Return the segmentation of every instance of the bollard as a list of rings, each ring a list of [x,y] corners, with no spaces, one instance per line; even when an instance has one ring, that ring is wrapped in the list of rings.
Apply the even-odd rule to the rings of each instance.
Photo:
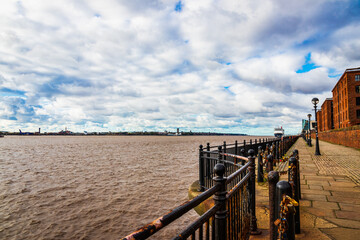
[[[299,180],[298,182],[297,165],[297,161],[295,157],[291,157],[289,160],[289,165],[288,180],[292,188],[292,198],[299,203],[299,197],[298,186]],[[295,216],[295,233],[300,233],[300,207],[299,205],[295,207],[296,211]]]
[[[273,157],[270,153],[267,157],[268,163],[267,161],[266,171],[268,172],[273,171]]]
[[[258,170],[257,168],[258,172],[257,179],[258,182],[262,182],[264,181],[263,176],[263,164],[262,157],[261,152],[262,154],[261,147],[260,145],[258,148]]]
[[[300,200],[301,198],[301,187],[300,178],[301,180],[300,175],[300,167],[299,154],[297,149],[296,149],[292,152],[295,154],[297,161],[297,171],[298,179],[297,177],[298,181],[298,196]]]
[[[255,150],[251,149],[248,152],[248,160],[250,163],[249,167],[249,171],[251,174],[249,181],[250,199],[250,206],[251,218],[250,227],[251,235],[258,235],[262,233],[257,228],[257,222],[255,210],[256,209],[256,205],[255,178],[255,162],[254,151]]]
[[[214,168],[214,171],[216,175],[217,176],[213,179],[216,184],[220,184],[221,186],[219,190],[215,194],[213,198],[215,202],[215,204],[220,204],[221,206],[219,210],[215,213],[215,239],[218,240],[226,240],[227,238],[227,220],[226,199],[226,193],[227,195],[226,186],[226,180],[223,176],[225,172],[225,167],[222,163],[217,163]]]
[[[275,203],[276,189],[276,185],[279,180],[279,173],[276,171],[272,171],[268,174],[269,188],[269,209],[270,229],[270,240],[275,240],[277,235],[277,228],[274,223],[276,219],[275,208]]]
[[[276,219],[280,219],[280,211],[281,209],[280,204],[283,198],[283,196],[288,195],[286,196],[291,196],[291,185],[286,181],[281,181],[276,184],[276,193],[275,200],[276,198],[275,205],[275,217]],[[294,214],[290,212],[286,215],[286,218],[288,227],[286,232],[285,233],[288,240],[295,240],[295,237]],[[278,234],[279,236],[279,231]]]
[[[203,150],[203,145],[200,145],[199,148],[199,191],[204,191],[204,167]]]

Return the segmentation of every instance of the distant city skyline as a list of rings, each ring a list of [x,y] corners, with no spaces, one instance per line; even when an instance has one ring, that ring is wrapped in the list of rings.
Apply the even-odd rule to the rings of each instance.
[[[43,132],[57,132],[66,128],[74,132],[175,131],[178,127],[182,131],[236,133],[255,135],[272,135],[275,127],[282,126],[287,134],[295,134],[301,131],[302,119],[306,119],[308,113],[313,114],[311,99],[316,96],[322,102],[332,96],[331,91],[343,72],[348,68],[360,67],[360,1],[265,1],[250,0],[242,1],[226,0],[222,1],[204,0],[192,1],[152,0],[57,1],[29,0],[25,1],[4,1],[0,10],[0,131],[13,131],[36,132],[40,127]]]

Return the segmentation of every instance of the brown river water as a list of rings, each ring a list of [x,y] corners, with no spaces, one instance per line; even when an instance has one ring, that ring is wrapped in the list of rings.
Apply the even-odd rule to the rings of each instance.
[[[166,213],[187,200],[188,188],[198,177],[198,146],[210,142],[212,146],[226,141],[232,143],[255,137],[231,136],[72,136],[6,136],[0,140],[0,239],[119,239]],[[199,216],[192,209],[189,213],[156,234],[152,239],[171,239]]]

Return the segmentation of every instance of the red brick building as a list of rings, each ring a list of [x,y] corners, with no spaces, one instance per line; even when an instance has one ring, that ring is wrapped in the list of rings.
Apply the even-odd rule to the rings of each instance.
[[[356,68],[346,69],[345,71],[336,84],[332,91],[333,98],[328,98],[325,100],[317,114],[318,122],[318,128],[319,132],[326,131],[333,129],[345,128],[356,125],[360,125],[360,67]]]
[[[356,125],[360,125],[360,68],[352,68],[345,71],[335,86],[332,91],[333,95],[333,120],[335,129],[347,127]]]
[[[326,131],[330,130],[334,128],[333,117],[333,99],[331,98],[327,98],[324,102],[321,107],[322,123],[321,122],[322,130],[320,131]]]
[[[317,116],[318,130],[319,132],[324,131],[323,128],[322,115],[322,111],[323,110],[319,109],[316,114],[317,115],[316,118]]]

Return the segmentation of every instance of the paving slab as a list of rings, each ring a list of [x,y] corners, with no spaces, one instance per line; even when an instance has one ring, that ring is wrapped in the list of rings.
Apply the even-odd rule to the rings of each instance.
[[[340,210],[339,204],[336,202],[332,202],[316,201],[312,201],[312,207],[322,209],[329,209]]]
[[[359,229],[343,228],[337,227],[339,228],[325,229],[321,229],[322,231],[323,232],[328,235],[333,239],[340,240],[351,240],[358,239],[355,237],[360,236],[360,231]]]
[[[347,211],[337,210],[339,211],[335,211],[335,214],[337,218],[348,219],[360,221],[360,214],[358,212],[352,211]]]
[[[324,190],[324,187],[323,186],[315,185],[307,185],[309,189],[316,190]],[[302,193],[303,191],[305,189],[302,189]]]
[[[339,203],[340,208],[341,210],[352,211],[360,212],[360,205],[355,204]]]
[[[341,227],[350,228],[360,229],[360,221],[351,220],[347,219],[331,218],[324,218],[327,220]]]
[[[304,193],[303,195],[302,193],[302,199],[307,200],[314,200],[323,201],[327,201],[326,195],[309,194]]]
[[[322,195],[329,196],[331,195],[330,191],[315,189],[302,189],[301,192],[305,194],[309,194]],[[317,187],[321,187],[323,186],[319,186]],[[312,185],[315,186],[317,185]]]
[[[343,203],[356,204],[360,204],[360,199],[348,197],[338,196],[327,196],[328,201],[333,202]]]

